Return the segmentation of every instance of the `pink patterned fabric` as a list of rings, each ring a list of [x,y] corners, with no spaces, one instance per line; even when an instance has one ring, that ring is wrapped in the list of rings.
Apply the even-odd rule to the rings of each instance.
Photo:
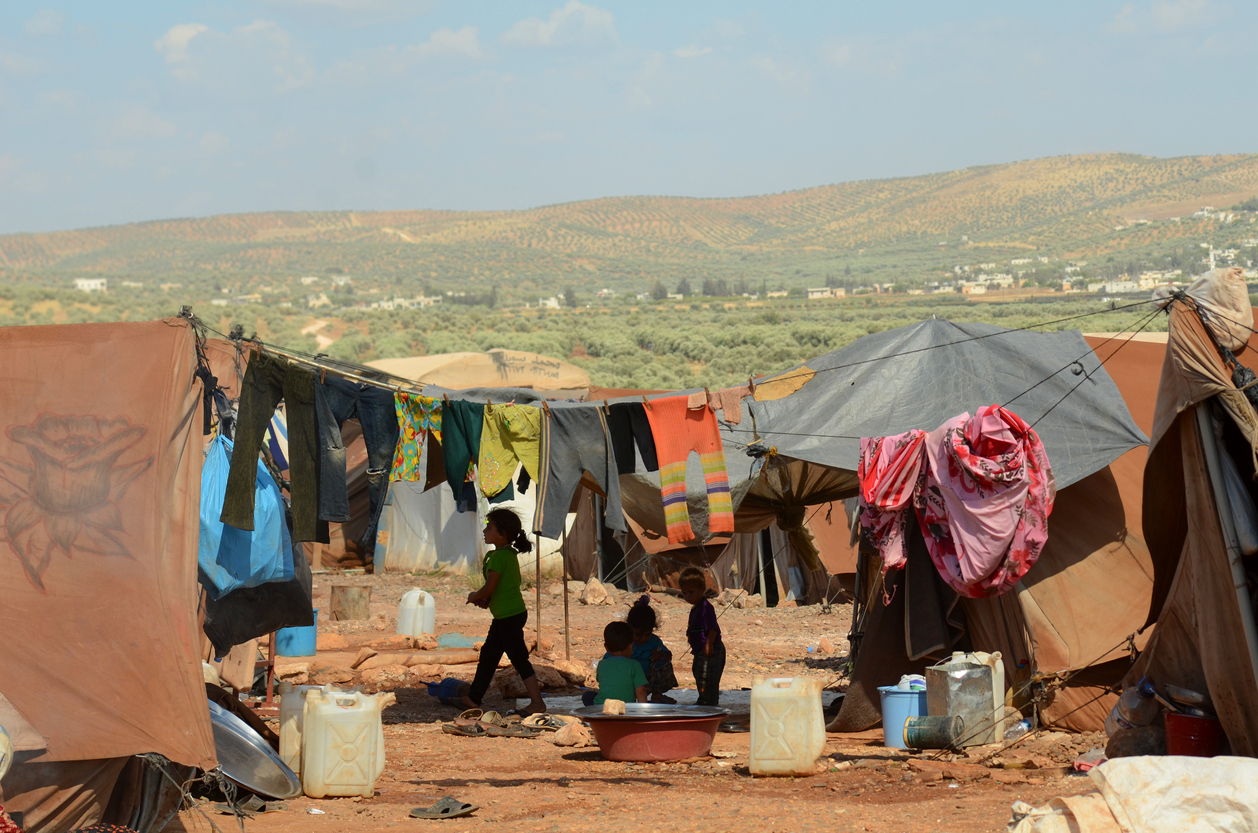
[[[888,438],[863,439],[859,470],[862,500],[861,522],[870,539],[881,551],[885,570],[902,568],[907,557],[908,507],[912,504],[931,558],[941,576],[958,594],[973,598],[996,596],[1012,588],[1038,559],[1047,540],[1047,522],[1055,496],[1054,480],[1045,450],[1035,431],[1012,412],[993,404],[950,420],[928,435],[919,430]]]

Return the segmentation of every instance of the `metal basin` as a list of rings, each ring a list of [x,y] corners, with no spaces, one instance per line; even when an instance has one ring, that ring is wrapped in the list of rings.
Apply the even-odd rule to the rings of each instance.
[[[255,793],[272,799],[286,800],[302,795],[301,781],[281,760],[263,738],[236,716],[212,701],[208,701],[216,752],[220,768],[229,779]]]
[[[669,761],[708,755],[718,726],[730,711],[718,707],[628,703],[625,715],[603,715],[599,705],[574,710],[573,714],[589,722],[603,758],[610,761],[631,762]]]

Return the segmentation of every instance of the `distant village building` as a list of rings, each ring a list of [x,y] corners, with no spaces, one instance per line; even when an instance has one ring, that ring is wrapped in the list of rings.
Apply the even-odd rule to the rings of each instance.
[[[603,288],[596,293],[597,298],[603,299],[615,297],[616,293],[612,290],[607,288]]]
[[[321,293],[317,295],[310,295],[306,297],[305,301],[307,308],[316,308],[326,306],[331,306],[331,302],[326,293]]]
[[[1125,280],[1120,281],[1098,282],[1088,282],[1088,292],[1103,292],[1107,294],[1113,294],[1133,292],[1139,291],[1141,287],[1137,281]]]
[[[559,309],[561,305],[560,298],[554,296],[544,299],[538,298],[538,307],[545,309]]]
[[[142,282],[136,281],[125,280],[121,282],[121,286],[125,288],[143,288],[144,284]]]
[[[91,293],[98,292],[103,293],[107,291],[107,279],[100,278],[94,279],[84,279],[75,279],[75,287],[78,291]]]
[[[352,283],[352,278],[347,275],[335,275],[331,277],[331,282],[334,287],[345,286]]]
[[[788,297],[789,293],[789,290],[769,290],[766,294],[768,298],[779,298]]]
[[[318,276],[305,276],[298,279],[303,286],[309,286],[318,282],[322,279]]]
[[[442,302],[441,296],[428,296],[420,295],[410,299],[396,296],[392,299],[383,300],[371,303],[369,308],[381,310],[410,309],[425,308]]]
[[[846,294],[846,290],[841,287],[822,287],[818,288],[807,288],[806,293],[808,300],[825,299],[838,299],[845,298]]]
[[[984,283],[974,282],[962,282],[961,287],[961,294],[966,295],[976,295],[985,294],[988,286]]]

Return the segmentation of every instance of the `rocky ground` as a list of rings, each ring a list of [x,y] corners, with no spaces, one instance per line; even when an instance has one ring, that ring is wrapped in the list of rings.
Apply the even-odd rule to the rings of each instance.
[[[509,830],[586,831],[592,823],[607,831],[726,829],[750,825],[766,830],[1003,831],[1015,799],[1039,804],[1054,796],[1089,791],[1092,782],[1068,771],[1070,761],[1103,741],[1103,736],[1035,735],[996,755],[997,747],[971,749],[962,754],[908,753],[883,747],[880,729],[858,735],[831,735],[812,775],[792,778],[753,778],[748,772],[749,734],[718,732],[710,758],[670,764],[628,764],[603,761],[597,749],[557,747],[547,739],[465,738],[442,734],[440,727],[458,712],[428,696],[421,682],[444,675],[471,678],[473,663],[387,663],[388,675],[350,668],[351,681],[394,691],[398,702],[385,711],[386,770],[372,799],[295,799],[283,810],[246,821],[247,831],[373,831],[433,823],[461,830],[495,824]],[[815,676],[841,691],[851,606],[764,609],[717,605],[729,656],[723,689],[749,688],[755,676]],[[371,620],[320,624],[325,643],[335,647],[305,665],[308,677],[328,668],[347,669],[368,642],[382,645],[379,653],[436,659],[442,652],[394,649],[381,640],[394,634],[398,602],[405,590],[418,586],[433,594],[437,604],[437,630],[483,638],[490,614],[462,603],[470,587],[463,578],[353,575],[318,575],[315,602],[325,604],[332,583],[371,585]],[[601,630],[608,621],[623,616],[634,597],[612,591],[604,604],[582,604],[572,590],[566,660],[562,585],[543,580],[538,664],[558,669],[550,691],[557,697],[577,690],[573,683],[602,655]],[[655,595],[663,639],[679,657],[675,669],[683,687],[693,685],[688,658],[683,658],[686,604],[673,596]],[[408,818],[409,808],[428,805],[447,794],[482,807],[469,818],[433,822]],[[208,820],[195,811],[182,813],[166,831],[211,830]],[[488,706],[509,707],[512,671],[502,670]],[[229,816],[212,817],[221,830],[236,824]],[[535,595],[526,588],[532,621]]]

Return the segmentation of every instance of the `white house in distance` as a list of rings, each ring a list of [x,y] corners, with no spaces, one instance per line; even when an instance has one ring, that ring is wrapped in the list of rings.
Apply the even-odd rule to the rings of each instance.
[[[808,300],[821,299],[838,299],[845,298],[846,292],[845,288],[839,287],[823,287],[819,288],[808,288],[806,291]]]
[[[95,292],[99,292],[103,293],[107,291],[107,279],[101,278],[89,279],[85,278],[75,279],[75,287],[78,291],[91,293]]]

